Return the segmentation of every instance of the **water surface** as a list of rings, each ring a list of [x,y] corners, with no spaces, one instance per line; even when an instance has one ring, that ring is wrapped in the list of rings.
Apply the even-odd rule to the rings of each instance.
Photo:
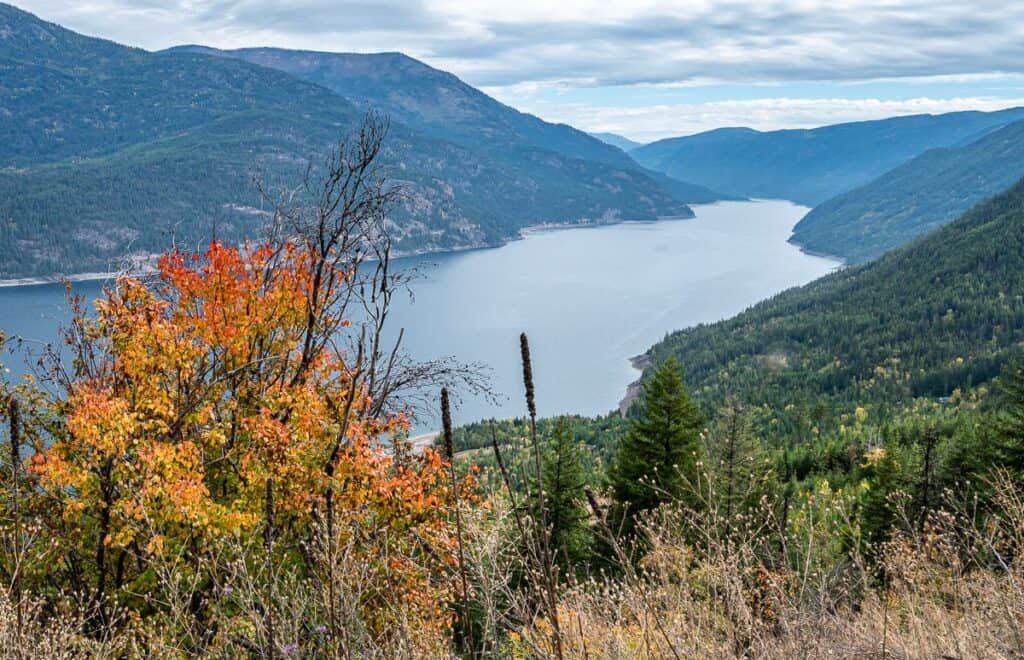
[[[518,344],[518,333],[527,331],[531,340],[539,413],[546,416],[560,413],[601,414],[615,408],[637,373],[628,361],[672,330],[732,316],[760,300],[823,275],[838,265],[833,260],[805,254],[786,242],[792,228],[808,209],[782,201],[757,201],[695,206],[696,219],[540,231],[500,248],[402,259],[398,265],[422,267],[426,277],[415,284],[413,301],[402,300],[392,316],[396,327],[405,327],[406,346],[414,357],[428,359],[450,355],[490,365],[493,386],[504,398],[497,407],[482,399],[467,399],[454,414],[456,423],[524,414]],[[37,342],[54,341],[56,324],[69,318],[61,285],[45,284],[0,289],[0,330]],[[99,294],[101,282],[75,283],[74,290],[90,298]],[[20,359],[8,355],[4,360],[14,373],[25,370]],[[436,422],[425,420],[418,430],[429,430]]]

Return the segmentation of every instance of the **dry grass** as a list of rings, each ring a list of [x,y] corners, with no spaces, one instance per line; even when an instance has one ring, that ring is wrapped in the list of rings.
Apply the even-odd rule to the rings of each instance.
[[[856,531],[852,494],[821,487],[791,511],[784,526],[771,515],[756,517],[742,512],[729,522],[711,505],[697,513],[667,506],[643,522],[649,550],[637,568],[597,575],[581,582],[566,581],[558,595],[560,641],[566,658],[1022,658],[1024,649],[1024,485],[1001,476],[996,483],[997,511],[981,517],[967,511],[934,513],[922,533],[897,536],[885,546],[880,566],[875,568],[839,539]],[[221,574],[224,610],[217,639],[197,641],[187,609],[195,587],[171,562],[158,571],[159,593],[168,595],[158,616],[144,620],[122,619],[114,635],[95,634],[70,600],[57,613],[27,596],[17,607],[7,593],[0,601],[0,647],[4,658],[189,656],[189,649],[206,648],[210,657],[264,657],[266,602],[273,602],[278,657],[441,658],[455,655],[450,635],[424,635],[395,611],[386,636],[375,635],[354,604],[375,588],[372,575],[359,565],[359,553],[337,548],[334,589],[284,568],[266,567],[256,543],[225,548]],[[487,506],[465,507],[466,568],[475,613],[476,647],[481,657],[552,658],[554,631],[545,618],[546,607],[531,582],[541,578],[517,542],[519,527],[505,498],[495,495]],[[318,639],[329,593],[333,593],[344,639]],[[773,503],[762,501],[760,507],[771,512]]]
[[[736,535],[701,541],[699,551],[683,532],[689,524],[713,526],[707,515],[668,510],[646,522],[651,547],[636,578],[595,579],[562,593],[560,614],[567,658],[1024,658],[1024,568],[1018,559],[1024,551],[1024,488],[1003,477],[998,484],[1000,514],[978,524],[967,514],[936,514],[921,535],[903,535],[886,545],[881,565],[887,578],[883,588],[857,553],[831,551],[835,541],[831,526],[843,520],[844,499],[841,493],[818,494],[819,522],[804,520],[803,531],[789,530],[788,558],[784,568],[771,559],[772,535]],[[525,658],[544,655],[548,629],[541,619],[519,629],[508,652]]]

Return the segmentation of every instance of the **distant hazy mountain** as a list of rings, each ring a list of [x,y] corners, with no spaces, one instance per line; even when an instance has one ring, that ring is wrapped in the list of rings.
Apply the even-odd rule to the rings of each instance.
[[[623,136],[613,133],[606,133],[591,133],[592,136],[606,143],[619,148],[627,153],[633,149],[643,146],[643,143],[637,142]]]
[[[629,154],[644,166],[725,193],[761,198],[784,198],[808,205],[814,205],[864,184],[929,149],[955,145],[963,141],[977,139],[987,132],[1024,117],[1024,107],[992,113],[961,112],[938,115],[922,115],[834,125],[815,129],[761,132],[747,128],[723,128],[691,136],[661,140],[634,150]]]
[[[451,74],[400,53],[357,54],[353,53],[333,53],[266,48],[221,50],[200,46],[181,46],[166,51],[200,53],[234,58],[286,72],[334,91],[360,106],[367,105],[380,109],[396,120],[426,134],[479,152],[484,150],[494,158],[518,160],[526,155],[556,153],[567,157],[603,163],[648,176],[681,202],[698,203],[736,197],[713,192],[705,187],[668,177],[664,173],[645,170],[620,149],[568,125],[550,123],[501,103]]]
[[[852,262],[865,261],[954,219],[976,203],[1008,188],[1024,175],[1024,120],[996,130],[965,146],[933,149],[886,173],[869,183],[825,202],[812,210],[794,229],[793,241],[813,251],[839,255]]]
[[[328,89],[280,71],[235,60],[188,52],[152,53],[77,34],[5,4],[0,6],[0,278],[100,270],[128,251],[152,252],[166,249],[172,242],[195,247],[215,234],[226,241],[256,234],[264,219],[250,178],[257,171],[270,185],[295,184],[310,158],[319,159],[341,134],[355,126],[365,110]],[[498,150],[477,148],[469,141],[446,140],[402,123],[396,116],[383,155],[392,180],[406,188],[407,197],[394,218],[399,249],[422,250],[496,244],[532,223],[689,215],[691,211],[620,152],[584,135],[578,154],[530,148]],[[587,159],[586,143],[595,143],[595,159]]]

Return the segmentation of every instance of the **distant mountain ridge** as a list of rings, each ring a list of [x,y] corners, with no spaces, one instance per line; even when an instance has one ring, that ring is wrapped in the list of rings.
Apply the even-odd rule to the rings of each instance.
[[[632,150],[642,146],[644,144],[614,133],[602,132],[596,133],[589,133],[594,137],[606,143],[619,148],[628,153]]]
[[[566,125],[552,124],[503,104],[465,83],[453,74],[439,70],[401,53],[332,53],[271,48],[250,48],[223,50],[202,46],[190,45],[167,49],[168,53],[192,52],[241,60],[287,73],[329,89],[358,104],[368,103],[386,112],[396,121],[434,136],[458,143],[495,149],[522,144],[545,145],[548,150],[579,158],[628,167],[636,165],[619,150]]]
[[[329,89],[275,69],[227,58],[187,52],[149,52],[81,35],[0,2],[0,156],[0,278],[110,270],[126,252],[160,252],[173,244],[197,246],[214,234],[229,242],[257,234],[264,220],[251,179],[256,172],[271,186],[297,183],[310,159],[319,159],[340,136],[357,125],[366,110]],[[393,181],[407,192],[393,219],[398,249],[408,252],[500,244],[530,224],[692,216],[685,204],[620,152],[584,135],[578,155],[530,147],[493,150],[443,138],[394,119],[385,148],[384,163]],[[599,160],[583,158],[590,143]]]
[[[956,145],[964,140],[973,141],[990,131],[1024,118],[1024,107],[994,112],[959,112],[936,115],[919,115],[833,125],[812,129],[797,129],[762,132],[747,128],[722,128],[690,136],[661,140],[631,151],[630,155],[645,167],[725,193],[758,198],[782,198],[812,206],[864,184],[929,149]]]
[[[458,77],[400,53],[335,53],[267,48],[249,48],[226,50],[190,45],[172,48],[165,52],[191,52],[238,59],[287,73],[330,89],[359,106],[368,105],[378,109],[400,122],[435,138],[487,153],[496,158],[518,158],[522,153],[535,151],[554,152],[567,157],[603,163],[649,177],[683,203],[702,203],[735,198],[640,166],[621,149],[565,124],[550,123],[506,105],[463,82]]]
[[[795,226],[792,241],[812,251],[838,255],[851,262],[866,261],[954,219],[978,202],[1002,191],[1024,176],[1024,121],[1019,121],[985,133],[981,138],[965,145],[929,150],[867,184],[829,200],[814,208]]]

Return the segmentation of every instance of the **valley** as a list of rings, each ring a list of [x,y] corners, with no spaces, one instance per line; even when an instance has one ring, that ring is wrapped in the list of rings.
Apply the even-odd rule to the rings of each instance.
[[[223,2],[23,0],[26,8],[0,3],[0,656],[16,658],[417,658],[549,660],[1024,657],[1024,84],[1023,9],[987,2],[629,2]]]
[[[415,359],[428,360],[453,355],[461,360],[486,364],[499,402],[471,396],[455,409],[454,419],[459,424],[522,415],[517,357],[513,340],[522,327],[532,328],[541,413],[546,416],[570,413],[601,415],[615,408],[638,373],[628,361],[665,335],[666,330],[722,320],[786,289],[806,283],[838,267],[833,260],[806,255],[787,242],[790,230],[807,209],[789,203],[760,201],[694,206],[696,218],[565,229],[541,228],[504,247],[397,259],[394,267],[423,274],[412,283],[413,299],[402,297],[392,314],[393,330],[406,329],[405,347]],[[56,340],[55,327],[69,319],[62,285],[55,283],[0,289],[0,307],[8,311],[2,328],[11,337],[23,337],[29,350]],[[103,281],[75,282],[73,290],[88,300],[99,297]],[[18,357],[4,361],[18,374],[26,368]],[[436,429],[437,418],[420,421],[421,429]]]

